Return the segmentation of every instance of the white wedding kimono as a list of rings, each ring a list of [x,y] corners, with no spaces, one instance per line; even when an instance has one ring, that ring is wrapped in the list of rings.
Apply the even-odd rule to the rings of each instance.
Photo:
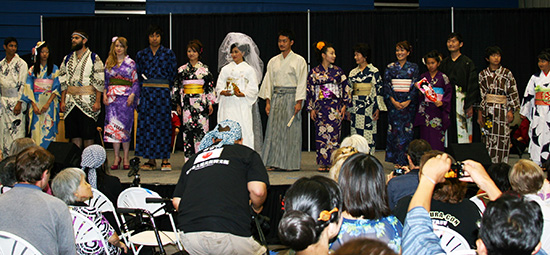
[[[242,131],[243,144],[253,149],[254,149],[254,137],[253,126],[252,107],[257,100],[258,96],[258,82],[256,74],[253,68],[244,61],[239,64],[232,62],[222,68],[217,81],[216,90],[218,96],[217,101],[219,105],[217,118],[219,123],[227,118],[236,121],[240,124]],[[245,96],[246,97],[238,97],[234,95],[230,96],[224,96],[219,93],[226,89],[228,82],[236,85]],[[233,90],[232,85],[229,85],[232,92]]]

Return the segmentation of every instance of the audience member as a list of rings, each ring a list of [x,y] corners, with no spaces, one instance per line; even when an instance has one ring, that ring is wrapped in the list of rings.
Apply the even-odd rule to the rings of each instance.
[[[477,241],[478,254],[546,254],[540,247],[539,239],[542,232],[542,214],[539,206],[532,202],[528,202],[521,198],[506,195],[500,198],[501,193],[485,171],[482,165],[474,161],[468,160],[464,162],[464,170],[469,177],[461,180],[468,181],[474,181],[481,189],[486,191],[490,199],[496,202],[490,203],[481,222],[480,237]],[[425,165],[421,174],[419,186],[410,203],[404,230],[403,243],[403,255],[414,254],[445,254],[438,237],[433,231],[432,223],[427,212],[430,210],[432,193],[436,183],[442,182],[452,162],[445,153],[430,160]]]
[[[542,188],[545,177],[541,168],[533,161],[525,159],[521,159],[513,166],[509,176],[509,180],[513,191],[514,191],[524,196],[527,200],[536,202],[541,208],[544,222],[541,240],[542,244],[542,248],[546,251],[550,251],[550,204],[544,202],[536,193]]]
[[[375,239],[361,238],[356,239],[348,241],[333,254],[335,255],[397,255],[394,251],[387,246],[387,244]]]
[[[396,217],[391,214],[385,187],[385,180],[384,169],[382,165],[375,157],[362,153],[356,153],[348,158],[342,166],[339,180],[339,184],[342,191],[343,208],[342,211],[343,221],[342,226],[336,240],[331,245],[331,250],[336,250],[345,243],[353,239],[360,237],[370,238],[379,240],[385,243],[396,253],[400,253],[401,243],[402,225]]]
[[[457,232],[465,238],[473,249],[474,247],[478,229],[477,222],[480,220],[481,216],[476,205],[468,199],[464,199],[467,191],[467,184],[456,179],[448,178],[445,181],[438,183],[433,191],[432,203],[430,214],[433,224],[449,228]],[[393,212],[403,224],[411,201],[411,197],[403,197],[397,204]],[[440,151],[430,151],[422,155],[420,175],[422,175],[423,170],[426,166],[428,160],[444,153]],[[454,160],[449,156],[450,159]]]
[[[86,180],[86,175],[81,169],[75,168],[66,168],[57,174],[52,183],[52,189],[55,195],[67,204],[71,210],[81,214],[91,220],[98,228],[108,244],[108,250],[109,254],[120,254],[122,249],[127,253],[127,247],[119,238],[114,229],[97,209],[84,203],[84,201],[89,200],[93,195],[91,186]],[[77,250],[78,254],[97,254],[103,250],[102,243],[98,240],[91,241],[77,244]]]
[[[242,145],[242,136],[241,127],[238,122],[231,120],[224,120],[219,123],[214,130],[207,133],[201,142],[198,153],[191,157],[184,165],[174,192],[173,204],[177,211],[178,229],[182,230],[180,239],[187,252],[191,254],[264,254],[266,249],[253,239],[251,229],[251,212],[260,213],[267,195],[267,188],[269,184],[269,177],[259,154],[249,147]]]
[[[16,182],[15,174],[16,164],[15,166],[16,160],[16,156],[9,156],[1,161],[0,164],[0,194],[2,194],[9,190],[14,186]]]
[[[82,153],[81,164],[82,169],[86,174],[86,181],[91,184],[92,187],[98,190],[102,193],[114,204],[116,204],[118,196],[122,191],[122,186],[119,178],[115,176],[109,175],[105,166],[104,163],[106,159],[106,154],[105,150],[101,145],[94,144],[85,148]]]
[[[27,148],[31,147],[36,145],[33,139],[26,137],[22,137],[24,138],[18,138],[14,140],[10,147],[9,154],[11,156],[18,156],[16,155]]]
[[[342,147],[334,151],[332,155],[331,160],[333,164],[330,169],[329,174],[330,178],[336,181],[338,181],[339,176],[341,168],[342,165],[347,158],[352,155],[359,152],[357,150],[355,147],[348,146],[350,147]]]
[[[356,148],[358,152],[369,154],[371,154],[371,149],[368,142],[366,138],[360,135],[356,134],[347,137],[343,139],[341,143],[340,148],[347,147],[352,147]]]
[[[34,146],[26,149],[17,155],[15,176],[18,182],[10,192],[0,195],[0,230],[12,233],[23,238],[39,250],[41,254],[75,255],[76,251],[71,217],[65,204],[59,199],[42,192],[48,182],[54,161],[54,156],[46,150],[38,146]]]
[[[420,165],[421,158],[424,153],[432,149],[431,148],[430,144],[426,141],[422,139],[414,139],[409,145],[407,155],[408,164],[407,173],[399,176],[395,176],[391,172],[387,188],[388,195],[390,208],[393,209],[399,200],[404,197],[413,195],[418,185],[418,180]]]
[[[490,166],[487,171],[489,175],[499,189],[503,192],[507,192],[511,190],[509,179],[509,174],[511,166],[506,163],[497,163]],[[479,210],[482,216],[487,204],[490,200],[485,191],[481,190],[480,189],[479,194],[469,199],[473,202],[478,206]]]
[[[341,226],[341,215],[342,203],[340,190],[336,182],[328,178],[321,176],[313,176],[312,178],[304,177],[296,181],[287,191],[285,197],[285,212],[279,224],[278,229],[279,237],[282,243],[288,246],[295,251],[297,255],[324,255],[328,254],[329,248],[329,240],[336,236]]]

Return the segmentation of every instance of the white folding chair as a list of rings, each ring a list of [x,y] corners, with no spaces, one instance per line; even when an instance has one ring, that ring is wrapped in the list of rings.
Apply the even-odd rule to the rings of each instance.
[[[73,210],[70,210],[71,215],[73,224],[73,229],[75,237],[75,244],[80,244],[87,249],[85,253],[94,254],[98,254],[103,250],[106,255],[109,255],[109,251],[108,249],[107,242],[98,228],[92,221],[85,216]]]
[[[162,198],[159,194],[151,190],[139,187],[130,187],[122,192],[119,196],[117,202],[118,208],[135,209],[143,210],[147,216],[147,214],[153,216],[149,219],[153,226],[153,230],[149,230],[133,234],[128,228],[124,215],[121,215],[122,225],[120,230],[126,232],[130,245],[134,254],[138,254],[144,246],[156,246],[177,245],[178,249],[183,251],[183,246],[181,245],[176,227],[171,213],[165,210],[165,203],[147,203],[146,198]],[[171,225],[173,231],[161,231],[157,229],[153,218],[163,215],[167,215],[170,221]],[[155,231],[158,231],[159,241],[157,238]]]
[[[121,225],[119,218],[117,214],[115,206],[112,203],[103,193],[98,190],[94,188],[92,188],[93,197],[83,203],[87,203],[86,204],[95,208],[100,212],[103,213],[108,212],[112,213],[115,219],[118,228],[120,229]],[[124,243],[128,244],[128,241],[125,235],[120,235],[123,239]]]
[[[440,239],[440,243],[441,247],[445,250],[446,254],[454,254],[458,255],[461,254],[463,255],[472,254],[476,255],[475,250],[471,249],[469,244],[467,240],[461,235],[457,232],[449,228],[437,225],[433,225],[434,232]]]
[[[21,255],[41,255],[41,253],[31,244],[22,238],[14,234],[4,231],[0,231],[0,254]]]

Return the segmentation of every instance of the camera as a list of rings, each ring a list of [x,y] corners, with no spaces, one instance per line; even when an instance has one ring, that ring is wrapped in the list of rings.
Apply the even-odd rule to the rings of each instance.
[[[406,173],[405,169],[401,168],[395,168],[393,172],[393,175],[396,176],[402,175]]]
[[[464,173],[464,163],[459,161],[455,162],[457,163],[451,164],[450,170],[446,173],[444,177],[448,179],[452,179],[461,178],[465,176]]]

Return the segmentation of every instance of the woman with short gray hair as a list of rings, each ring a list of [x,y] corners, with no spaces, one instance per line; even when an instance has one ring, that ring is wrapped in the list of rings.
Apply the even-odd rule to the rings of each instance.
[[[108,222],[102,214],[95,208],[84,203],[84,201],[89,200],[93,195],[91,185],[87,182],[85,172],[78,168],[66,168],[56,175],[52,182],[52,190],[55,196],[64,201],[69,207],[69,209],[73,210],[85,216],[95,224],[109,244],[108,246],[109,254],[121,254],[121,248],[126,254],[127,250],[126,245],[121,242],[113,227]],[[98,240],[81,244],[77,244],[77,248],[78,254],[98,254],[103,248]]]

